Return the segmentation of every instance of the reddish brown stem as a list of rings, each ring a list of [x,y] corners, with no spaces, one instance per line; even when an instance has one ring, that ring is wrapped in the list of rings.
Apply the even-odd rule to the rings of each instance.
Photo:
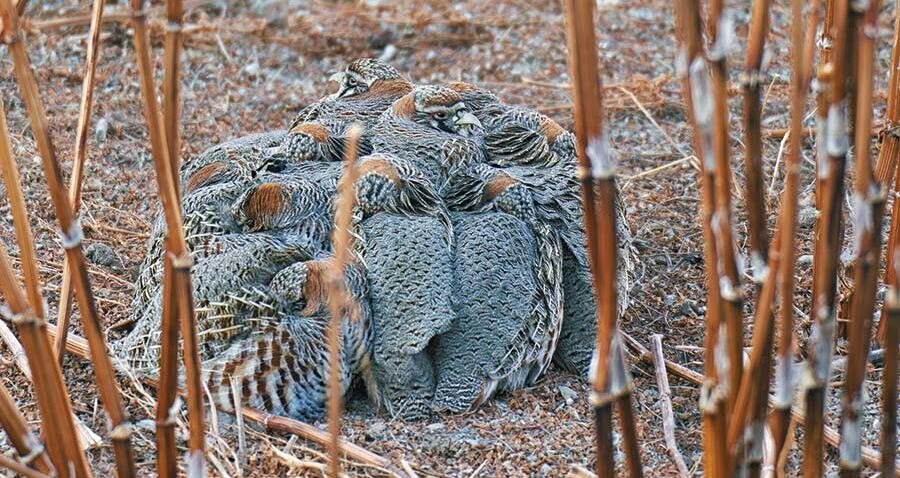
[[[872,122],[872,88],[877,18],[880,2],[873,0],[869,5],[857,37],[858,53],[852,56],[857,57],[856,125],[855,151],[856,177],[855,191],[856,205],[854,215],[857,253],[853,273],[856,289],[852,299],[849,329],[849,345],[841,433],[842,446],[840,452],[841,476],[846,477],[859,477],[862,466],[861,450],[863,425],[861,414],[864,399],[862,390],[871,335],[871,320],[875,304],[881,245],[884,196],[878,183],[874,180],[868,131]]]
[[[616,282],[618,249],[617,248],[615,202],[616,198],[615,173],[603,121],[603,93],[597,60],[597,44],[593,21],[593,3],[588,1],[570,0],[566,2],[570,74],[573,82],[577,146],[580,169],[588,250],[598,310],[596,333],[597,362],[594,371],[592,401],[595,414],[597,461],[597,473],[601,476],[612,476],[615,467],[611,448],[612,404],[618,402],[628,464],[632,476],[641,476],[640,458],[637,453],[635,424],[630,399],[630,385],[620,351],[613,345],[617,338],[617,299]]]

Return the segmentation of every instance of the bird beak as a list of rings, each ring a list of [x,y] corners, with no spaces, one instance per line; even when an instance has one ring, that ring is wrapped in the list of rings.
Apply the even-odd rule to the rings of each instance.
[[[329,77],[329,82],[336,82],[339,86],[338,91],[328,96],[331,99],[337,99],[342,97],[346,92],[346,90],[343,86],[344,72],[339,72],[335,73]]]
[[[482,125],[475,115],[470,112],[465,112],[459,115],[455,123],[456,125],[462,127],[473,127],[482,128]]]

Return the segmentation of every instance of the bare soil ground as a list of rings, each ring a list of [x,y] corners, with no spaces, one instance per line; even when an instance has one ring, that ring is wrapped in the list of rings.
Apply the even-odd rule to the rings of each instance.
[[[372,0],[349,2],[247,0],[234,2],[217,0],[189,9],[184,61],[183,157],[188,158],[215,144],[247,133],[284,128],[299,108],[328,92],[327,77],[351,58],[369,56],[388,59],[416,82],[460,79],[488,86],[507,102],[530,105],[572,128],[563,10],[558,2],[518,0],[442,2]],[[666,358],[700,371],[705,296],[701,233],[698,224],[698,174],[690,162],[691,146],[678,79],[671,1],[598,0],[597,16],[611,139],[619,160],[621,185],[641,262],[632,305],[621,328],[647,345],[651,334],[663,334]],[[593,467],[592,434],[585,381],[554,370],[532,388],[503,395],[473,414],[405,424],[374,415],[362,399],[350,403],[344,430],[347,438],[399,463],[404,459],[423,476],[564,476],[576,466]],[[85,184],[83,215],[93,285],[111,338],[125,334],[132,286],[158,204],[130,36],[126,24],[111,23],[105,28]],[[48,112],[60,159],[70,168],[88,26],[41,28],[41,21],[86,12],[89,2],[70,0],[31,3],[32,30],[26,37]],[[54,318],[63,255],[39,164],[6,49],[0,49],[0,83],[32,218],[47,300]],[[212,472],[235,476],[322,475],[317,466],[325,460],[316,446],[281,435],[250,432],[247,452],[238,458],[231,424],[221,423],[221,440],[211,439]],[[788,112],[790,7],[778,0],[773,10],[763,127],[772,130],[764,146],[770,209],[776,210],[781,181],[773,179]],[[678,476],[663,443],[658,391],[651,367],[636,362],[632,367],[645,473],[649,476]],[[796,331],[801,355],[809,329],[810,235],[815,213],[812,203],[813,141],[807,138],[804,156]],[[678,443],[693,472],[702,471],[697,387],[671,377]],[[78,417],[103,437],[107,431],[87,363],[68,357],[64,369]],[[739,43],[729,58],[732,74],[731,127],[737,185],[742,185],[739,73],[749,14],[744,1],[734,12]],[[154,473],[153,403],[123,377],[122,385],[139,428],[137,439],[141,472]],[[893,22],[893,2],[884,2],[876,63],[876,121],[883,116]],[[28,382],[9,364],[0,375],[30,420],[39,421]],[[89,451],[99,477],[112,474],[112,449],[104,445]],[[6,247],[16,254],[8,203],[0,203],[0,234]],[[164,22],[157,7],[150,15],[159,77]],[[878,411],[874,401],[867,415],[867,446],[877,446]],[[872,402],[879,396],[880,366],[872,366],[866,385]],[[739,189],[736,196],[739,246],[746,251]],[[355,465],[352,474],[381,476],[382,471]],[[296,456],[292,462],[272,450],[273,445]],[[108,10],[125,8],[121,1],[109,3]],[[800,470],[793,456],[792,475]]]

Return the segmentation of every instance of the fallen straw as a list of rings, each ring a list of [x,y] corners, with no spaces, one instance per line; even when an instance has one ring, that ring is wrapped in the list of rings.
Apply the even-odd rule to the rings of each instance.
[[[689,477],[690,473],[679,449],[675,437],[675,420],[671,400],[671,391],[669,385],[668,376],[666,372],[665,361],[662,349],[662,335],[658,334],[654,334],[651,338],[651,346],[655,371],[656,379],[660,394],[660,407],[662,415],[664,438],[666,445],[668,451],[679,472],[680,476],[684,478]]]

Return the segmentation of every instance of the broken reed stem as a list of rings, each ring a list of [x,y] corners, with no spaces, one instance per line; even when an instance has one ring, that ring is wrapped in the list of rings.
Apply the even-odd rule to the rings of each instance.
[[[180,60],[183,47],[183,35],[182,31],[184,10],[182,0],[166,0],[166,10],[167,20],[164,50],[163,109],[166,142],[168,150],[171,171],[176,174],[180,169],[180,151],[181,147],[179,121],[181,108],[180,97]],[[180,180],[176,180],[172,183],[179,197]]]
[[[895,29],[891,63],[887,102],[886,121],[883,140],[875,169],[875,178],[882,186],[886,197],[891,194],[891,179],[895,176],[894,195],[900,188],[896,183],[900,183],[900,175],[896,174],[897,165],[900,154],[900,71],[900,15],[895,20]],[[892,265],[897,244],[900,240],[900,220],[892,219],[885,262]],[[877,337],[879,341],[884,342],[886,335],[887,310],[884,306],[881,312]],[[888,266],[886,270],[884,282],[887,287],[896,286],[897,282],[896,268]],[[900,218],[900,205],[895,196],[892,206],[892,218]]]
[[[804,478],[823,476],[824,451],[823,438],[825,393],[829,381],[836,316],[835,304],[839,255],[843,236],[842,209],[844,194],[844,177],[848,144],[846,129],[846,51],[848,0],[836,0],[832,6],[834,39],[833,50],[829,63],[820,67],[818,84],[821,88],[819,126],[821,132],[817,137],[819,154],[817,161],[817,194],[821,194],[818,233],[814,247],[814,264],[818,267],[814,272],[814,294],[810,316],[814,319],[808,344],[806,376],[802,378],[806,415],[806,440],[804,444],[803,462]]]
[[[589,255],[598,310],[598,321],[596,329],[596,355],[591,400],[595,415],[597,474],[601,476],[613,476],[615,472],[612,437],[612,406],[614,401],[619,408],[628,470],[632,476],[642,476],[636,429],[631,402],[631,386],[617,335],[617,293],[616,289],[617,259],[616,216],[614,212],[616,191],[614,164],[603,122],[601,79],[597,63],[597,46],[593,20],[593,3],[585,0],[568,0],[566,4],[570,76],[573,81],[573,98],[580,177]]]
[[[871,128],[875,39],[880,1],[870,0],[859,30],[856,43],[858,47],[857,62],[856,121],[855,154],[856,174],[853,218],[857,252],[853,273],[856,290],[852,297],[849,330],[849,345],[842,419],[840,461],[841,475],[845,477],[858,477],[862,468],[861,451],[863,422],[862,409],[864,405],[863,384],[871,334],[871,323],[875,305],[881,246],[884,194],[874,177],[869,135],[865,133]]]
[[[765,77],[761,70],[766,37],[769,31],[769,18],[770,0],[755,0],[753,4],[745,64],[742,80],[744,103],[744,144],[745,192],[744,197],[748,220],[749,251],[754,280],[759,284],[767,260],[768,236],[766,226],[766,213],[762,165],[761,84]]]
[[[18,20],[10,0],[0,0],[0,5],[6,13],[8,35],[6,42],[13,59],[15,74],[28,114],[31,127],[42,161],[45,176],[57,219],[62,233],[62,243],[72,268],[76,297],[79,302],[83,325],[90,346],[95,379],[100,397],[109,416],[112,427],[110,435],[115,453],[118,473],[122,476],[134,476],[134,460],[131,443],[131,428],[116,381],[88,276],[87,266],[81,245],[83,234],[80,225],[69,201],[64,187],[60,168],[50,136],[48,123],[26,47],[18,30]]]
[[[349,320],[355,320],[354,303],[348,292],[345,276],[345,268],[350,259],[352,240],[349,230],[351,226],[353,209],[356,196],[354,187],[359,170],[356,165],[358,141],[363,129],[354,124],[348,132],[343,171],[338,188],[337,203],[335,213],[335,226],[332,238],[333,259],[328,272],[328,305],[330,316],[327,331],[328,359],[327,404],[327,415],[330,438],[328,449],[329,453],[329,475],[334,478],[338,477],[341,471],[340,460],[340,436],[343,390],[340,371],[341,365],[341,340],[342,322],[346,314]]]
[[[20,476],[27,478],[50,478],[51,475],[34,470],[11,458],[0,453],[0,468],[6,468]]]
[[[170,302],[167,309],[169,317],[163,317],[164,337],[171,338],[174,334],[171,329],[180,323],[187,390],[190,433],[188,444],[188,475],[193,476],[205,474],[204,432],[204,413],[197,331],[190,272],[191,258],[185,240],[180,203],[176,186],[178,172],[172,170],[172,164],[157,101],[144,4],[143,0],[131,0],[134,45],[140,80],[144,108],[160,199],[167,226],[166,253],[171,260],[170,275],[163,277],[164,282],[171,281],[169,285],[171,294],[163,297]],[[169,413],[175,400],[176,391],[171,385],[177,382],[178,367],[160,369],[161,388],[157,406],[157,418],[160,423],[175,419]],[[161,448],[159,452],[158,470],[163,477],[172,469],[168,464],[176,459],[171,448]],[[161,360],[174,354],[170,348],[179,346],[165,339],[162,344]],[[158,445],[167,443],[165,437],[157,437]],[[167,433],[167,428],[162,428],[158,433]],[[168,374],[176,374],[175,380]]]
[[[662,335],[658,334],[654,334],[651,338],[651,346],[657,384],[659,389],[660,397],[660,406],[663,423],[663,429],[666,446],[672,460],[678,470],[681,477],[686,478],[690,476],[690,472],[679,449],[675,436],[675,420],[671,400],[671,393],[662,347]]]
[[[32,433],[5,385],[0,385],[0,424],[6,432],[9,440],[18,454],[18,463],[31,466],[43,473],[50,473],[53,469],[43,445],[36,435]]]
[[[793,353],[794,319],[793,304],[795,288],[795,276],[797,219],[800,179],[803,122],[815,53],[815,39],[819,16],[820,0],[811,0],[805,13],[803,0],[792,0],[792,24],[791,36],[792,62],[790,140],[786,164],[785,183],[782,204],[785,221],[780,240],[780,266],[777,270],[780,308],[779,313],[779,327],[775,357],[775,374],[773,407],[771,424],[775,457],[782,457],[791,425],[791,410],[793,398]],[[804,34],[802,22],[803,15],[807,15],[807,26]],[[776,467],[781,463],[776,459]],[[776,475],[782,470],[776,469]]]
[[[705,401],[704,383],[705,379],[703,375],[670,360],[665,360],[665,367],[672,374],[694,385],[701,387],[701,409]],[[642,344],[627,334],[622,333],[626,343],[637,354],[637,358],[649,365],[654,365],[652,353]],[[882,456],[879,451],[868,447],[862,447],[862,459],[866,466],[877,470],[882,461]],[[821,432],[824,442],[836,449],[840,447],[840,436],[839,431],[824,425]],[[792,420],[796,424],[802,424],[806,422],[804,409],[800,407],[793,407],[791,411]]]
[[[80,211],[83,176],[83,168],[86,160],[87,140],[93,101],[93,95],[96,78],[96,68],[100,43],[101,25],[105,0],[93,0],[91,20],[79,111],[77,123],[73,166],[69,184],[69,200],[75,213]],[[65,342],[72,311],[72,302],[74,298],[72,291],[71,264],[67,256],[63,262],[62,282],[60,288],[60,299],[57,320],[59,333],[54,344],[55,352],[61,364],[65,351]]]
[[[727,20],[720,5],[716,10],[711,3],[709,21],[717,25],[710,38],[712,43],[707,56],[711,80],[711,89],[699,93],[712,96],[711,151],[714,163],[710,165],[714,173],[714,194],[716,207],[713,217],[713,232],[716,239],[719,258],[717,271],[725,319],[724,334],[720,330],[720,338],[724,335],[727,358],[726,409],[731,410],[735,405],[743,368],[743,316],[742,312],[743,296],[740,282],[731,217],[732,173],[730,161],[730,147],[726,55],[730,47],[727,43],[734,32],[718,30],[733,27]]]
[[[676,4],[676,19],[682,59],[682,92],[690,123],[695,132],[693,136],[695,155],[700,158],[700,194],[701,198],[700,219],[704,240],[704,257],[706,266],[707,302],[706,327],[704,341],[704,379],[697,384],[702,383],[700,405],[702,416],[704,467],[709,476],[727,476],[726,441],[723,418],[724,410],[724,396],[719,385],[720,368],[719,331],[724,322],[722,298],[717,274],[719,260],[715,234],[713,228],[713,213],[715,208],[714,184],[711,137],[709,133],[712,112],[708,97],[709,85],[702,57],[702,22],[699,2],[695,0],[679,0]],[[699,67],[703,70],[695,77],[700,84],[695,85],[694,71]],[[695,87],[704,91],[695,96]]]
[[[885,348],[884,367],[882,371],[882,395],[881,440],[880,444],[882,453],[880,470],[883,477],[894,477],[897,444],[896,429],[897,422],[898,368],[898,342],[900,342],[900,300],[896,287],[890,287],[887,296],[885,310],[887,310],[887,323],[885,323],[885,336],[883,342]],[[897,260],[893,259],[888,267],[897,267]]]
[[[78,444],[71,404],[62,376],[59,364],[54,360],[46,332],[46,322],[35,316],[28,304],[27,300],[16,279],[6,248],[0,244],[0,289],[5,297],[11,318],[22,340],[22,344],[32,371],[32,380],[45,434],[48,454],[59,476],[63,478],[73,476],[84,478],[92,476],[85,457]],[[5,130],[0,130],[0,136],[8,135]]]

